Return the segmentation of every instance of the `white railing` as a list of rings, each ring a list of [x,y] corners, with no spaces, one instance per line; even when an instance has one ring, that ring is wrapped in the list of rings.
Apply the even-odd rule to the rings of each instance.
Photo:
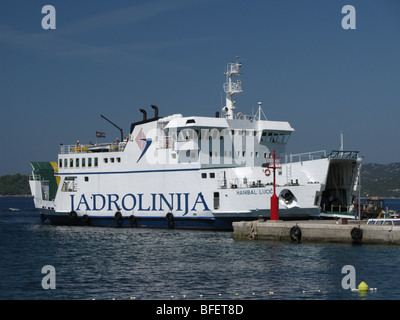
[[[400,225],[400,219],[388,219],[384,218],[382,219],[369,219],[366,224],[369,225]]]
[[[239,93],[243,91],[242,89],[242,85],[240,81],[236,82],[225,83],[223,87],[224,87],[224,91],[227,93]]]
[[[77,145],[60,145],[60,154],[84,153],[95,152],[112,152],[121,151],[125,150],[126,142],[122,142],[118,143],[114,142],[112,143],[107,143],[92,145],[94,144],[89,144],[85,145],[81,144]]]
[[[305,161],[309,160],[313,160],[322,158],[326,158],[326,150],[319,150],[321,151],[316,151],[303,153],[295,154],[290,154],[285,156],[285,162],[288,163]]]
[[[254,180],[255,179],[241,178],[232,178],[230,179],[219,179],[218,182],[218,186],[220,189],[224,189],[228,188],[231,189],[252,188],[257,188],[264,187],[268,185],[272,185],[272,183],[263,183],[260,179]]]

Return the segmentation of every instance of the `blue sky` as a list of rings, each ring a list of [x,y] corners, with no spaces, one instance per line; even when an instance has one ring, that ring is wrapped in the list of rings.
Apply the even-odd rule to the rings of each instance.
[[[240,1],[182,0],[110,1],[92,0],[72,1],[0,0],[0,174],[30,173],[30,161],[56,161],[60,144],[95,141],[95,131],[105,131],[108,141],[119,137],[118,131],[99,116],[103,114],[128,132],[131,123],[142,118],[139,108],[150,109],[151,104],[159,105],[161,117],[173,114],[212,116],[220,109],[225,65],[238,55],[243,64],[242,77],[244,92],[236,97],[238,111],[249,115],[256,109],[258,100],[263,102],[263,109],[269,120],[288,120],[295,130],[287,147],[289,154],[325,149],[329,151],[340,147],[340,131],[344,132],[344,149],[360,151],[365,163],[388,163],[400,161],[400,0],[319,0]],[[43,5],[52,4],[56,10],[56,30],[44,30],[41,25]],[[353,5],[356,10],[356,30],[344,30],[340,24],[344,15],[341,11],[344,5]]]

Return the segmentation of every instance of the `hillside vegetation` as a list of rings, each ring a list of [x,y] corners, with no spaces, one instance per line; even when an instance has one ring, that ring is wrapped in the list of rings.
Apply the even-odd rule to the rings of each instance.
[[[7,196],[7,195],[11,196],[18,195],[28,195],[30,194],[29,181],[28,175],[14,174],[16,175],[10,175],[0,176],[0,195]]]
[[[400,197],[400,163],[385,164],[387,165],[379,164],[363,164],[361,172],[361,186],[362,194],[365,195],[385,197]]]

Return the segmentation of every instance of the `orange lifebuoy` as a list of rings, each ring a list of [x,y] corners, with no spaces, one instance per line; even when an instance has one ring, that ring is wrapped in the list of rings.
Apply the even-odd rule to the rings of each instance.
[[[271,173],[269,169],[265,169],[265,171],[264,171],[266,176],[269,176]]]

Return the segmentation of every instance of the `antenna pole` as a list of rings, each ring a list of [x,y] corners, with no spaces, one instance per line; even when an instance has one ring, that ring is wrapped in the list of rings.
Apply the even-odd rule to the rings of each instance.
[[[225,72],[226,78],[226,82],[223,87],[226,94],[226,104],[223,110],[225,113],[227,118],[233,119],[233,111],[235,108],[235,103],[233,100],[233,95],[243,92],[242,88],[242,84],[240,78],[240,69],[242,65],[238,60],[239,57],[235,57],[237,58],[236,62],[228,63],[227,67],[227,71]],[[233,78],[237,76],[237,80],[234,83]]]
[[[341,151],[345,150],[342,148],[344,147],[343,144],[343,131],[340,131],[340,135],[341,143],[340,151]]]

